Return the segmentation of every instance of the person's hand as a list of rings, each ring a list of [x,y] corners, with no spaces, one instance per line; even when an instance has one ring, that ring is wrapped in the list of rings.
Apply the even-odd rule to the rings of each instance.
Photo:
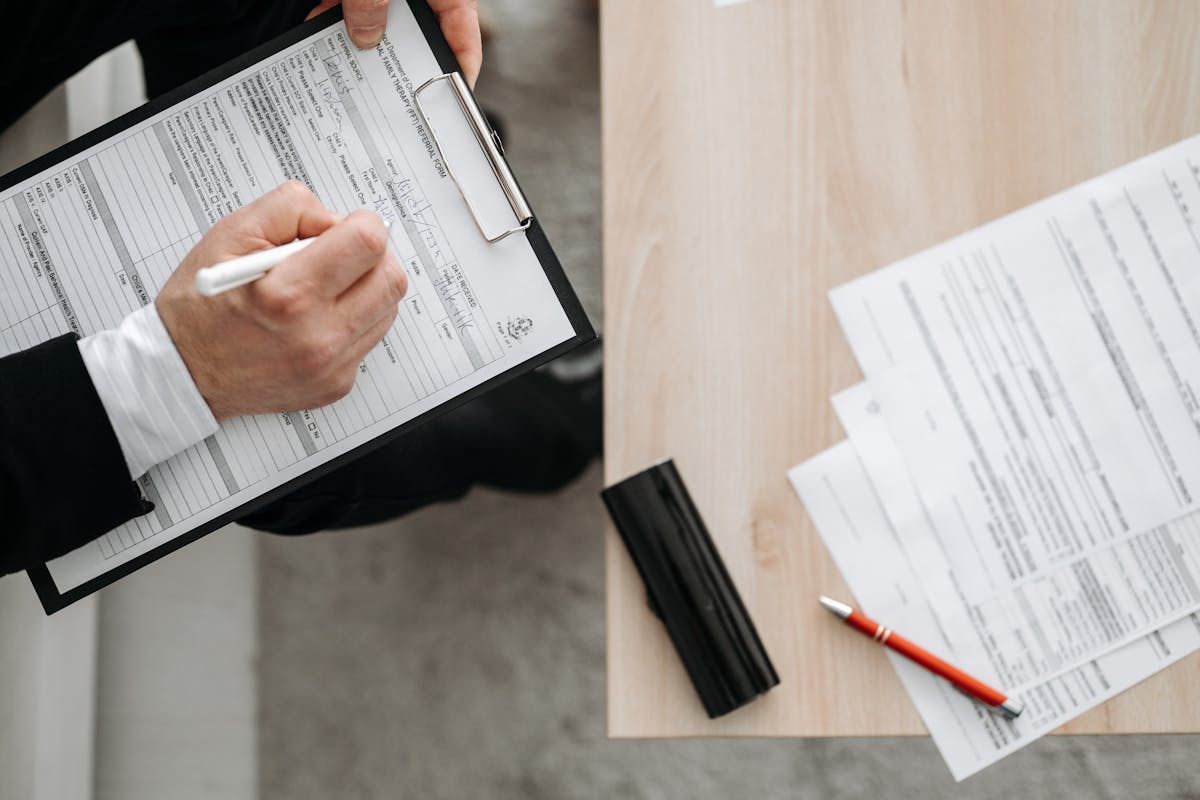
[[[482,62],[482,43],[476,0],[428,0],[429,5],[438,17],[443,34],[457,59],[469,85],[474,87]],[[384,33],[388,4],[388,0],[322,0],[305,18],[311,18],[341,3],[347,28],[353,42],[360,48],[371,48],[378,44]]]
[[[387,246],[387,230],[377,214],[362,209],[342,219],[328,210],[300,183],[291,180],[216,223],[187,255],[155,300],[165,327],[217,421],[243,414],[289,411],[320,407],[343,397],[351,390],[361,361],[390,328],[406,289],[406,274]],[[213,297],[201,297],[194,287],[195,273],[201,268],[299,238],[318,237],[318,241],[284,260],[259,280]]]

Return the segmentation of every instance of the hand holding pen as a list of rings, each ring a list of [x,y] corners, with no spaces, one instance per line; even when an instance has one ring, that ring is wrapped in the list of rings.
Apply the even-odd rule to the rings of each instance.
[[[388,231],[380,216],[369,210],[358,210],[343,218],[326,209],[309,189],[292,180],[217,222],[191,250],[154,301],[163,323],[200,392],[218,421],[237,415],[314,408],[334,402],[350,392],[362,360],[390,328],[406,289],[406,274],[388,246]],[[268,262],[279,258],[278,245],[289,247],[286,256],[260,280],[214,297],[201,297],[194,285],[199,269],[250,254]]]

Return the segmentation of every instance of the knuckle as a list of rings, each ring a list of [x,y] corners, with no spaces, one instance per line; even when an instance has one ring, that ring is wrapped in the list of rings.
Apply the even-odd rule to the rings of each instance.
[[[334,390],[326,388],[317,393],[311,405],[318,408],[330,405],[341,398]]]
[[[288,199],[297,201],[308,198],[312,194],[308,187],[300,181],[296,179],[290,179],[278,187],[277,190],[281,195]]]
[[[402,300],[406,294],[408,286],[407,274],[398,264],[394,264],[390,276],[389,285],[393,294],[393,305]]]
[[[364,214],[356,223],[353,229],[356,245],[364,251],[373,255],[381,255],[385,252],[387,245],[387,233],[382,224]]]
[[[309,310],[312,296],[306,285],[300,281],[289,281],[280,285],[272,287],[261,295],[264,308],[269,314],[278,319],[289,320],[301,317]]]
[[[354,371],[344,371],[327,381],[318,394],[317,405],[322,406],[331,404],[345,397],[352,391],[355,381]]]
[[[320,366],[311,352],[302,349],[290,360],[290,379],[296,383],[311,383],[314,375],[320,373]]]
[[[382,276],[383,282],[383,291],[379,293],[376,302],[378,311],[382,313],[388,308],[395,306],[399,303],[401,297],[396,276],[391,270],[385,269]]]
[[[341,337],[330,333],[322,333],[311,336],[306,340],[294,362],[299,371],[305,376],[322,376],[327,374],[341,349]]]
[[[315,396],[315,401],[311,404],[315,407],[322,407],[330,405],[341,398],[331,389],[324,389]]]

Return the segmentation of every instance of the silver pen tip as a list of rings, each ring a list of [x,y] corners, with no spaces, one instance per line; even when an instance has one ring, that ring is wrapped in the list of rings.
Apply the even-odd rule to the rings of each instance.
[[[1010,719],[1014,719],[1022,713],[1024,707],[1022,703],[1011,698],[1006,700],[997,707],[1006,718]]]
[[[823,595],[818,598],[822,606],[835,615],[842,619],[847,619],[850,615],[852,611],[851,607],[845,604],[832,599]]]

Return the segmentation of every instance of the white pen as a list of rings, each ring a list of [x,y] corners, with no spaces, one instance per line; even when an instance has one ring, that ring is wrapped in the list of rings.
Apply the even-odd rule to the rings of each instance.
[[[260,279],[272,268],[288,257],[302,250],[315,241],[317,237],[310,237],[252,253],[217,264],[213,266],[200,269],[195,275],[195,287],[202,296],[211,297],[231,289]],[[390,227],[390,221],[384,220],[385,227]]]

